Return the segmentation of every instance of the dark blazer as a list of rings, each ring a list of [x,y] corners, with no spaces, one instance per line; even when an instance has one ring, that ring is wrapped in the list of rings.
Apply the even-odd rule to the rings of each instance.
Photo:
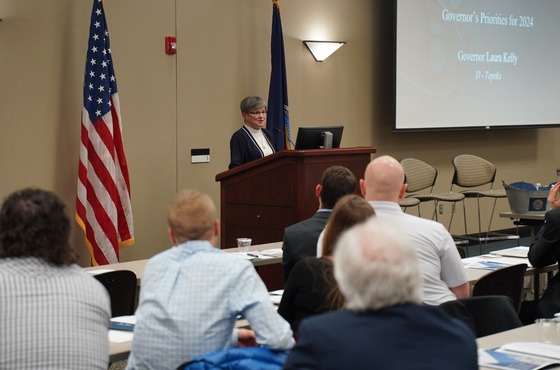
[[[330,292],[330,287],[326,278],[326,274],[333,276],[333,266],[331,261],[323,258],[310,257],[306,257],[295,264],[285,285],[281,301],[278,307],[278,312],[292,327],[292,331],[296,332],[300,321],[309,316],[328,311],[330,310],[328,297]]]
[[[558,262],[560,267],[560,207],[546,212],[543,225],[534,239],[531,243],[528,255],[530,263],[535,267],[544,267]],[[555,313],[560,312],[560,274],[556,274],[550,281],[543,295],[537,305],[536,313],[537,317],[554,317]]]
[[[384,309],[359,313],[348,311],[331,312],[307,318],[301,322],[296,345],[289,354],[284,369],[318,369],[325,370],[372,369],[395,370],[410,369],[431,370],[435,369],[478,370],[477,349],[474,334],[465,324],[451,317],[438,307],[434,306],[407,304]]]
[[[230,160],[229,169],[231,169],[250,162],[263,157],[264,153],[255,141],[253,137],[245,126],[244,126],[233,134],[230,140]],[[268,143],[273,150],[274,153],[277,149],[271,134],[267,129],[261,129]]]
[[[286,228],[284,232],[282,249],[283,251],[283,259],[282,263],[284,272],[284,278],[286,282],[290,273],[295,264],[300,260],[306,257],[312,257],[317,255],[317,242],[320,234],[323,230],[331,213],[331,210],[322,210],[315,213],[312,217],[290,226]]]

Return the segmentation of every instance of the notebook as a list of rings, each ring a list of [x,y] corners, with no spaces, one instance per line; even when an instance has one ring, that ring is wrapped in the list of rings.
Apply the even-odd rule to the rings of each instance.
[[[553,365],[560,366],[560,346],[549,344],[534,342],[517,342],[506,344],[499,348],[489,349],[478,349],[478,358],[479,366],[501,369],[532,370],[544,369]]]

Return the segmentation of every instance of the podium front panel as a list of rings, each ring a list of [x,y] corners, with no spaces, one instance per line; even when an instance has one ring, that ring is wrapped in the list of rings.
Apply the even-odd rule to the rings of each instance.
[[[320,182],[322,174],[328,167],[336,165],[346,166],[358,179],[362,178],[366,167],[376,149],[372,147],[355,148],[311,150],[296,151],[292,150],[279,152],[217,175],[216,180],[221,182],[221,229],[220,244],[222,248],[236,246],[236,237],[251,237],[256,244],[282,241],[284,228],[312,216],[320,204],[315,194],[315,187]],[[359,194],[359,186],[355,191]]]

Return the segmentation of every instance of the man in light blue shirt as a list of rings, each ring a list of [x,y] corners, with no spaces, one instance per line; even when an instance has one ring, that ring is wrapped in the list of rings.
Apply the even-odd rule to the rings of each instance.
[[[168,209],[169,234],[175,246],[151,258],[144,271],[139,305],[136,312],[137,323],[127,369],[173,369],[199,355],[236,346],[261,345],[273,349],[290,349],[294,343],[292,332],[288,323],[278,315],[270,300],[265,286],[250,262],[228,254],[215,248],[219,233],[219,225],[214,204],[208,196],[195,190],[183,190],[178,193]],[[233,328],[238,315],[248,320],[252,330]]]

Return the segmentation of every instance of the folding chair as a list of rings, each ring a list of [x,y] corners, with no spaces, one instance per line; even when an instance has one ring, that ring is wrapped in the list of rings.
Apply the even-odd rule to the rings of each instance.
[[[527,264],[517,264],[493,271],[482,277],[475,282],[472,289],[472,296],[503,295],[507,296],[511,299],[516,312],[519,314],[521,305],[525,274],[527,268]]]
[[[470,189],[459,191],[468,199],[476,198],[477,202],[478,220],[478,235],[475,237],[469,236],[467,229],[467,223],[466,202],[463,203],[465,238],[472,240],[478,241],[481,255],[483,251],[482,242],[487,243],[488,241],[503,240],[512,240],[519,239],[519,235],[498,233],[490,231],[497,200],[501,198],[508,198],[504,189],[492,189],[497,169],[495,165],[483,158],[469,154],[462,154],[454,157],[452,161],[455,170],[451,186],[451,190],[456,186],[463,188]],[[481,224],[481,213],[480,198],[489,198],[494,200],[487,230],[483,236]],[[479,189],[484,186],[488,189]]]
[[[126,270],[117,270],[95,275],[94,276],[97,280],[101,282],[108,292],[110,297],[112,317],[128,315],[133,315],[135,311],[137,291],[138,287],[137,278],[136,274],[132,271]]]

